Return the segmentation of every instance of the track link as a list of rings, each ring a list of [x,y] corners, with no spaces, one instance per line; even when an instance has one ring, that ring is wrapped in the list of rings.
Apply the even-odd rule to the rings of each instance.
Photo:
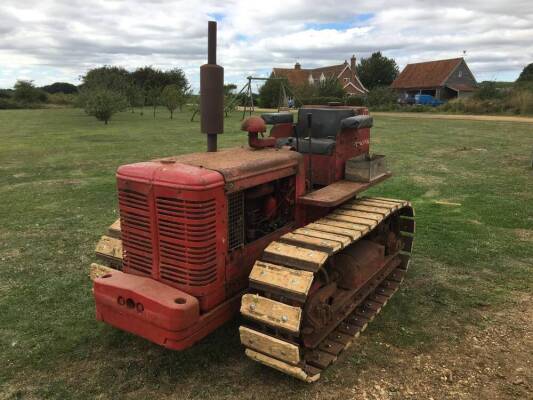
[[[335,362],[340,355],[366,328],[398,289],[408,268],[415,229],[414,212],[410,203],[406,201],[379,197],[363,197],[346,202],[325,217],[285,235],[268,245],[260,260],[256,261],[249,278],[250,292],[242,297],[241,312],[245,319],[245,324],[239,328],[241,343],[246,347],[245,354],[253,360],[307,382],[319,380],[321,372]],[[345,318],[335,322],[316,346],[308,347],[303,344],[302,329],[304,313],[314,280],[322,271],[327,262],[328,258],[369,235],[378,225],[390,217],[398,218],[402,248],[356,292],[352,305]]]
[[[122,263],[123,259],[121,233],[120,219],[117,219],[113,224],[108,227],[107,234],[102,236],[96,246],[95,250],[95,254],[98,259],[99,263],[92,263],[89,270],[89,275],[92,280],[116,270],[122,270]]]

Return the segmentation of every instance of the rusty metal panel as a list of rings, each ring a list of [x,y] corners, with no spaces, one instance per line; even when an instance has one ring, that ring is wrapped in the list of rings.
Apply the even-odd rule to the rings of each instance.
[[[174,162],[181,163],[217,171],[223,175],[227,186],[227,190],[233,191],[242,189],[249,186],[240,185],[237,181],[247,181],[248,185],[252,186],[283,177],[281,176],[272,177],[276,174],[281,171],[283,176],[295,174],[302,157],[299,153],[293,151],[268,148],[257,150],[243,147],[223,150],[214,152],[186,154],[153,161]]]
[[[354,182],[343,180],[335,182],[325,187],[307,194],[298,199],[299,203],[312,206],[323,207],[334,207],[352,198],[357,194],[382,181],[392,176],[388,173],[383,175],[372,182]]]

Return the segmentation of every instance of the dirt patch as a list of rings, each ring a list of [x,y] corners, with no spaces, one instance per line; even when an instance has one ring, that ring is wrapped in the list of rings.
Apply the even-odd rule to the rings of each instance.
[[[466,146],[462,146],[462,147],[457,148],[456,147],[455,152],[485,152],[488,150],[485,148],[474,148]]]
[[[442,184],[446,181],[445,180],[444,178],[427,174],[429,175],[415,175],[410,177],[415,183],[428,186],[432,186]]]
[[[11,258],[15,258],[19,256],[20,256],[21,252],[20,249],[16,248],[12,248],[14,249],[8,249],[0,252],[0,260],[3,261],[4,261]]]
[[[7,189],[13,190],[12,189],[30,186],[49,187],[74,186],[79,186],[87,184],[87,182],[83,180],[77,179],[52,179],[50,180],[40,180],[27,182],[23,182],[14,184],[7,186]]]
[[[395,362],[391,368],[378,370],[370,368],[361,374],[355,387],[350,390],[350,398],[359,399],[488,399],[486,400],[531,398],[533,386],[533,307],[531,303],[531,295],[521,295],[513,308],[490,314],[490,310],[484,310],[487,327],[483,329],[472,327],[467,329],[467,334],[455,344],[443,344],[436,346],[434,350],[428,353],[416,354],[384,346],[389,358]]]
[[[371,114],[374,116],[403,117],[407,118],[428,119],[462,120],[481,121],[513,122],[533,123],[533,118],[529,117],[503,116],[477,115],[463,115],[441,114],[415,113],[387,112],[372,112]]]
[[[437,204],[440,205],[458,207],[462,205],[461,203],[460,203],[447,200],[442,199],[444,200],[438,200],[434,201],[436,205]]]
[[[431,350],[421,351],[397,348],[386,341],[375,343],[375,336],[364,333],[318,383],[311,385],[303,384],[283,377],[274,371],[253,365],[243,356],[232,360],[224,369],[224,378],[231,389],[231,394],[213,391],[209,383],[205,382],[203,395],[198,397],[198,376],[184,377],[174,388],[171,384],[164,390],[145,387],[123,392],[125,398],[195,399],[199,398],[214,399],[229,398],[252,399],[279,399],[283,390],[294,389],[284,394],[287,399],[336,399],[394,400],[399,399],[428,400],[465,399],[498,400],[531,398],[533,386],[533,307],[531,301],[533,296],[524,294],[514,294],[515,304],[504,310],[495,310],[489,305],[480,308],[485,327],[467,326],[465,335],[457,338],[455,342],[436,343]],[[101,359],[71,364],[59,373],[63,382],[76,387],[80,375],[95,376],[101,367]],[[27,398],[36,398],[39,390],[35,375],[29,376],[22,375],[15,386],[5,387],[0,399]],[[382,362],[355,368],[354,361],[358,355],[364,356],[369,349],[377,346]],[[242,371],[247,368],[254,368],[259,376],[252,380],[242,380]],[[37,381],[46,381],[46,376],[41,376]]]
[[[514,231],[519,240],[529,242],[533,242],[533,230],[523,229],[515,229]]]
[[[421,196],[424,197],[435,197],[440,195],[440,193],[439,191],[434,189],[430,189]]]

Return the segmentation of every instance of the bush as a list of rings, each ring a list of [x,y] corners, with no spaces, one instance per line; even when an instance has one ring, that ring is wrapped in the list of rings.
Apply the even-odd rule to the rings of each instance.
[[[4,98],[0,97],[0,109],[19,109],[23,108],[21,105],[12,99],[8,98]]]
[[[430,112],[435,110],[437,108],[428,105],[416,104],[413,105],[405,108],[402,108],[402,111],[415,112],[419,112],[417,113],[424,112]]]
[[[527,92],[513,92],[502,99],[480,100],[473,97],[469,98],[452,100],[440,107],[439,110],[452,113],[461,114],[499,114],[503,113],[524,114],[528,114],[533,113],[533,93]]]
[[[324,80],[319,82],[318,86],[315,90],[316,97],[336,97],[340,98],[344,97],[346,93],[339,81],[336,77],[328,77]]]
[[[516,82],[533,82],[533,63],[531,63],[524,68]]]
[[[68,106],[72,106],[76,104],[78,96],[75,94],[67,94],[60,92],[56,92],[58,93],[50,94],[48,96],[48,103],[50,104]]]
[[[62,93],[67,94],[73,94],[78,93],[78,88],[74,85],[69,83],[63,82],[56,82],[52,84],[44,86],[41,89],[50,94]]]
[[[45,102],[47,99],[47,94],[43,91],[35,87],[32,81],[18,80],[14,86],[14,90],[13,99],[18,103],[23,106],[30,106],[39,103]]]
[[[186,95],[178,85],[173,84],[165,86],[161,94],[161,101],[164,106],[169,110],[170,114],[170,119],[173,119],[173,114],[176,108],[179,108],[181,110],[186,101]]]
[[[465,112],[465,104],[463,100],[459,99],[454,99],[449,101],[438,107],[440,109],[439,110],[452,113],[456,113],[460,114]]]
[[[498,89],[495,82],[491,81],[485,81],[480,83],[478,89],[473,95],[474,99],[484,100],[493,99],[497,99],[502,97],[502,93]]]
[[[365,99],[364,97],[356,96],[348,96],[344,98],[344,103],[349,106],[364,106],[365,104]]]
[[[125,95],[118,92],[107,89],[99,88],[92,89],[86,89],[81,92],[79,101],[80,100],[87,114],[95,117],[106,124],[116,112],[123,111],[127,108],[128,104]]]
[[[344,103],[343,98],[339,97],[324,96],[320,97],[316,97],[302,98],[297,100],[296,102],[296,106],[299,107],[302,105],[326,105],[331,102],[337,102]]]
[[[367,98],[367,105],[370,107],[380,106],[381,107],[386,106],[393,107],[397,104],[397,100],[398,96],[392,89],[388,87],[381,86],[373,89],[368,93]]]
[[[275,79],[268,79],[259,89],[259,106],[267,108],[273,108],[278,107],[279,98],[280,94],[280,87],[282,84],[281,80]],[[283,84],[286,88],[288,85],[288,81],[285,79],[283,79]],[[273,75],[270,76],[273,77]]]
[[[13,97],[13,95],[14,91],[11,89],[0,89],[0,98],[4,98],[8,99]]]
[[[509,94],[505,100],[505,107],[510,111],[516,114],[533,114],[533,91],[521,89],[515,90]]]

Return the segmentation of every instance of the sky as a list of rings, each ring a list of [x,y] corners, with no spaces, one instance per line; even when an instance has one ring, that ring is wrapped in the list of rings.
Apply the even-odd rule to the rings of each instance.
[[[218,64],[224,66],[226,83],[244,84],[246,75],[268,76],[273,67],[292,67],[297,60],[305,68],[342,63],[355,54],[358,60],[376,51],[395,59],[401,69],[408,63],[464,56],[477,80],[515,80],[524,66],[533,62],[533,0],[482,1],[414,0],[336,0],[276,0],[268,1],[234,0],[217,1],[119,0],[1,0],[0,5],[0,88],[12,87],[18,78],[32,80],[38,86],[63,81],[79,84],[80,78],[88,69],[104,65],[119,65],[131,70],[148,64],[163,69],[182,67],[194,90],[199,87],[199,67],[206,62],[207,42],[207,20],[218,21]]]

